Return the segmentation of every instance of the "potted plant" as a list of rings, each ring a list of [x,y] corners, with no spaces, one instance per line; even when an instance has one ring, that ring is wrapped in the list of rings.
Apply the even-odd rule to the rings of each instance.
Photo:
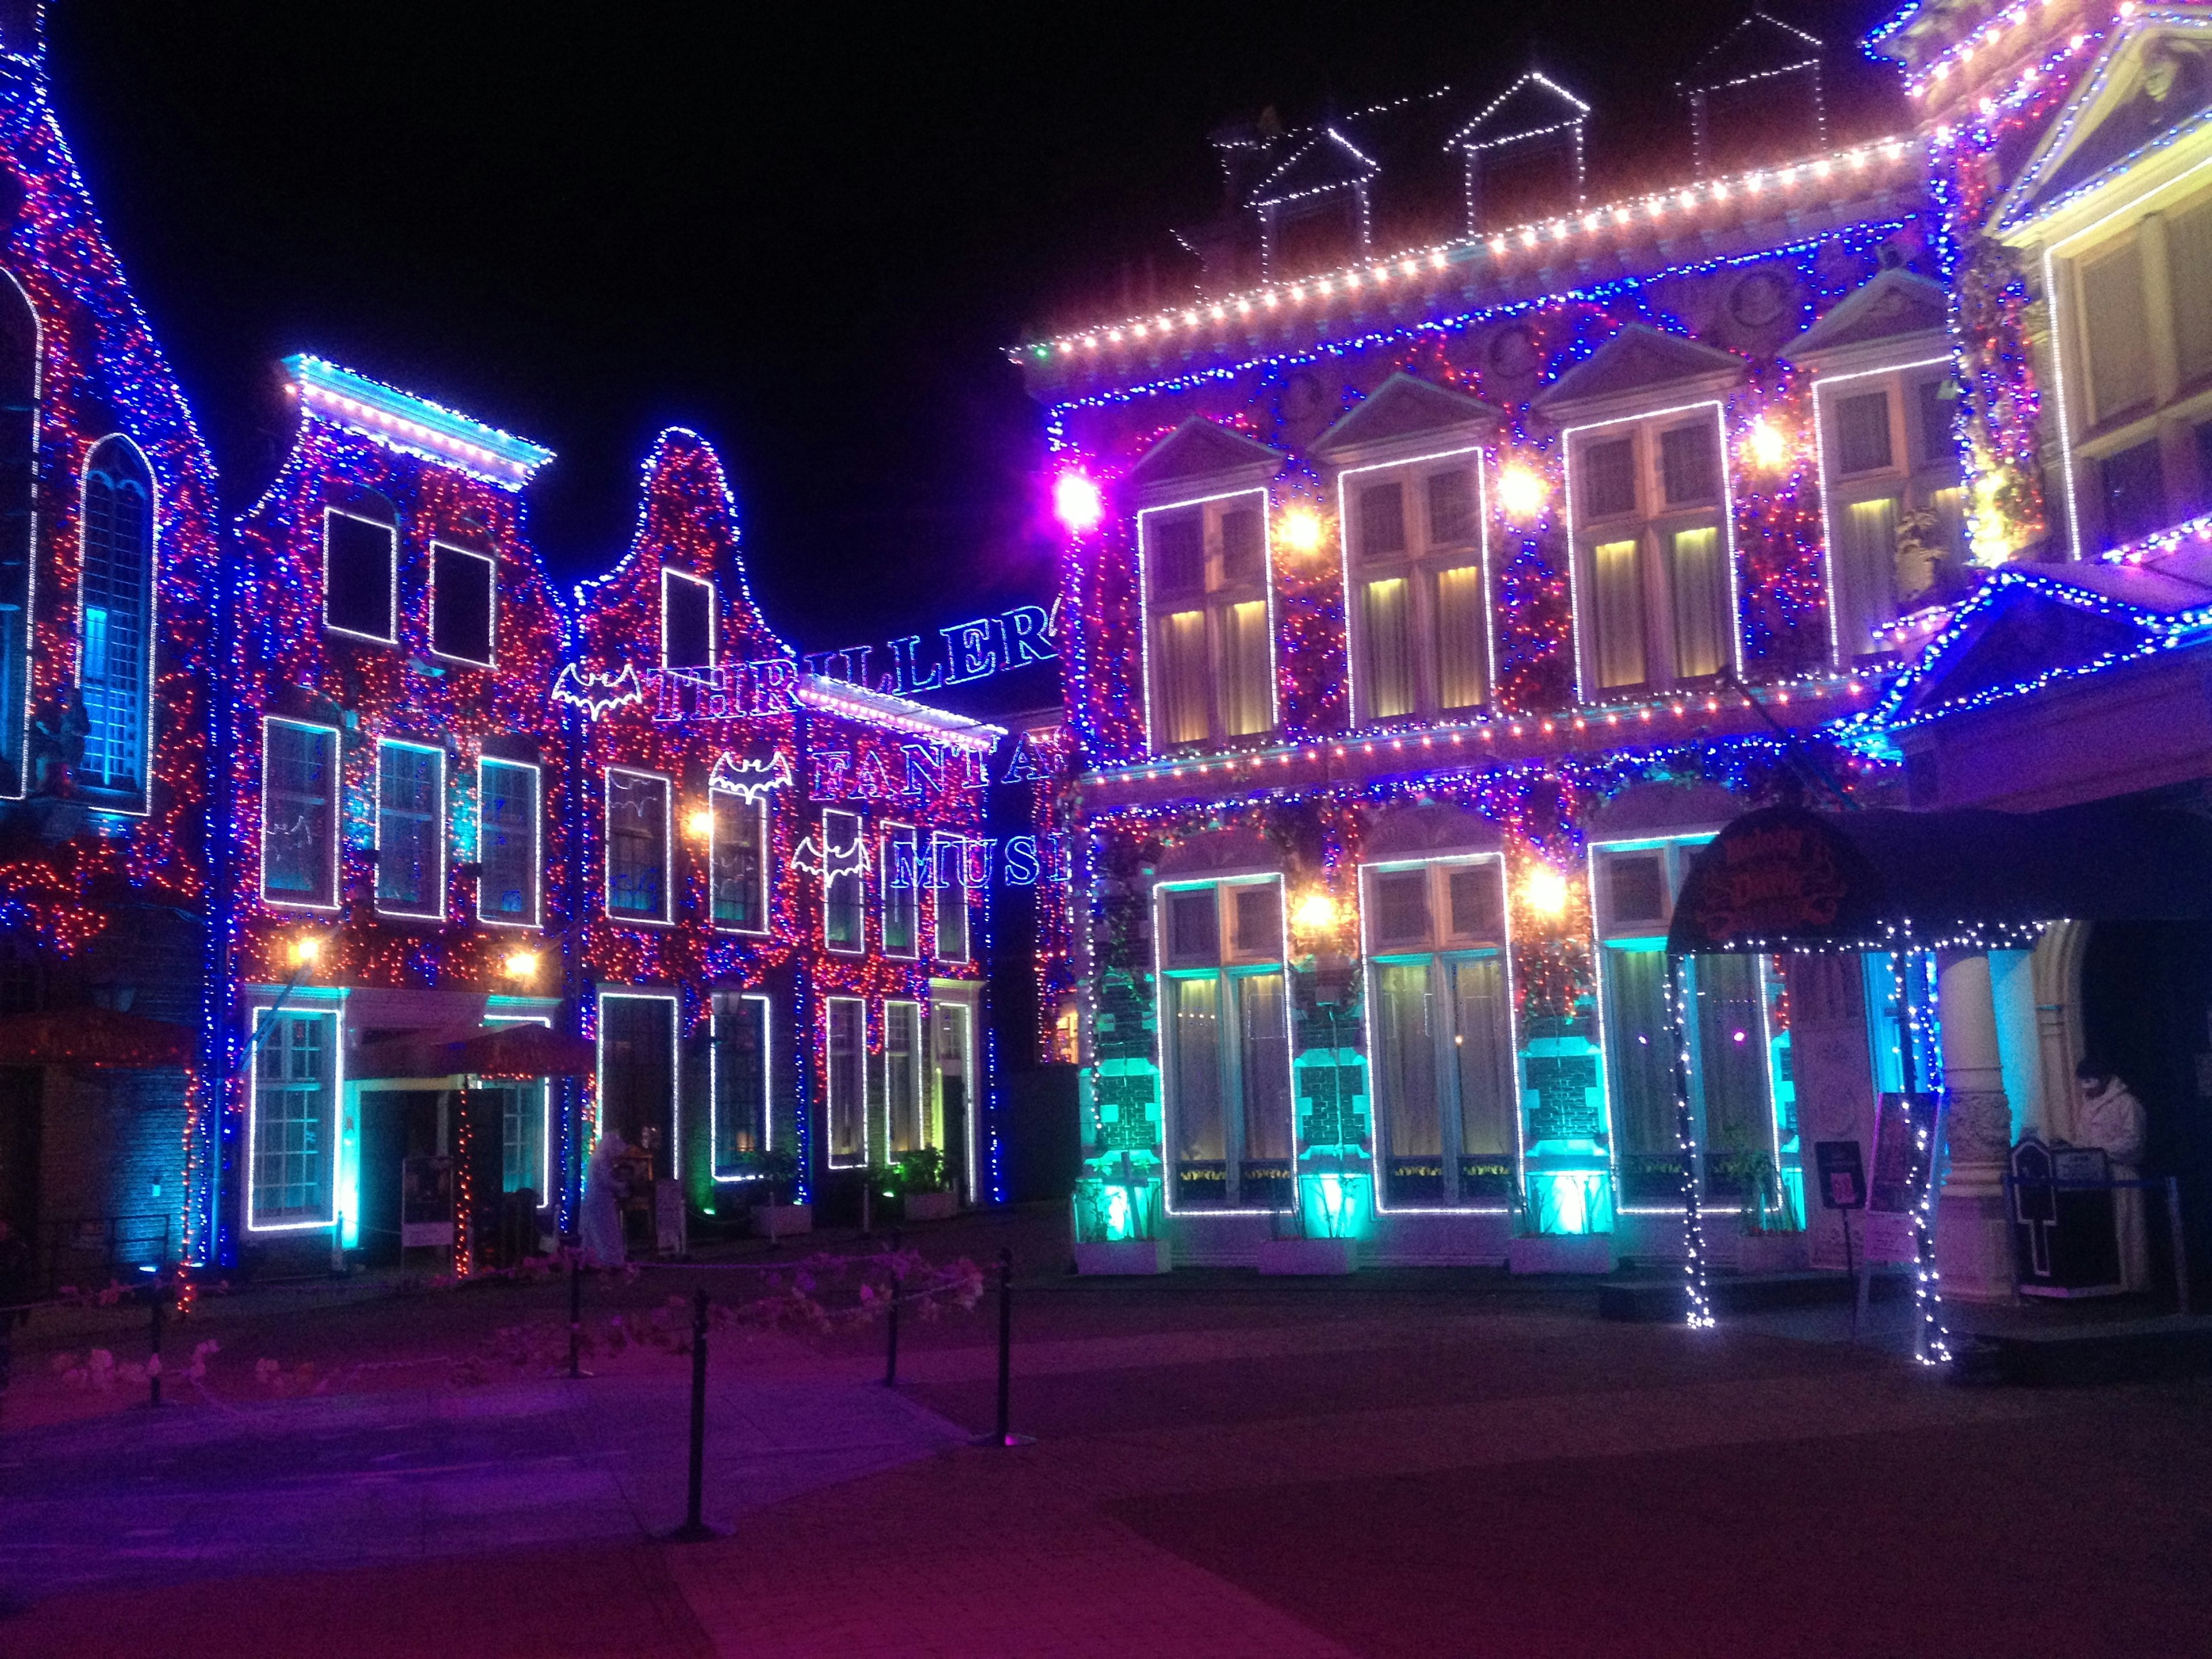
[[[1595,1231],[1589,1226],[1601,1207],[1610,1209],[1602,1172],[1571,1171],[1562,1175],[1542,1173],[1523,1178],[1515,1194],[1516,1233],[1508,1243],[1508,1267],[1514,1273],[1605,1273],[1613,1270],[1613,1236],[1610,1231]],[[1572,1214],[1561,1213],[1561,1187],[1569,1187],[1573,1194]]]
[[[927,1148],[904,1156],[893,1166],[894,1182],[902,1201],[903,1218],[909,1222],[948,1219],[958,1212],[958,1198],[948,1182],[945,1157],[941,1149]]]
[[[794,1153],[781,1151],[763,1151],[740,1154],[736,1161],[737,1171],[752,1186],[756,1198],[750,1211],[751,1229],[756,1236],[775,1238],[811,1231],[812,1204],[794,1201],[800,1167]]]
[[[1747,1169],[1744,1203],[1739,1217],[1736,1267],[1742,1273],[1771,1273],[1804,1270],[1809,1263],[1806,1236],[1788,1189],[1784,1187],[1771,1157],[1761,1152]]]
[[[1074,1194],[1075,1263],[1079,1274],[1161,1274],[1172,1270],[1171,1244],[1159,1231],[1161,1190],[1154,1175],[1158,1161],[1149,1153],[1124,1152],[1092,1159]]]
[[[1358,1267],[1357,1223],[1364,1176],[1357,1170],[1347,1174],[1346,1153],[1340,1146],[1334,1154],[1334,1170],[1323,1171],[1310,1167],[1303,1176],[1297,1196],[1304,1200],[1294,1210],[1270,1212],[1270,1237],[1260,1243],[1257,1267],[1262,1275],[1331,1275],[1352,1273]],[[1296,1230],[1286,1235],[1281,1229],[1287,1214]],[[1309,1164],[1317,1167],[1325,1154],[1310,1158]]]

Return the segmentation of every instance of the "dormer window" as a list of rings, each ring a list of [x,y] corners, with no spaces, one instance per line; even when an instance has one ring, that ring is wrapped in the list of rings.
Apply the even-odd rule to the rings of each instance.
[[[1340,477],[1340,494],[1346,504],[1348,611],[1354,674],[1353,711],[1357,726],[1414,716],[1438,718],[1474,710],[1488,702],[1492,671],[1478,471],[1482,452],[1472,448],[1431,459],[1346,470]]]
[[[1216,743],[1267,732],[1276,723],[1265,491],[1256,489],[1139,513],[1139,539],[1149,621],[1149,716],[1155,749]]]
[[[495,562],[489,556],[441,543],[434,543],[432,550],[430,649],[439,656],[484,666],[493,665],[495,603]]]
[[[678,669],[712,667],[715,662],[713,617],[714,587],[712,582],[684,572],[664,568],[662,574],[662,666]]]
[[[1715,402],[1567,431],[1571,507],[1575,538],[1576,621],[1582,695],[1586,702],[1608,701],[1713,679],[1735,666],[1738,647],[1728,495],[1721,459],[1721,404]]]

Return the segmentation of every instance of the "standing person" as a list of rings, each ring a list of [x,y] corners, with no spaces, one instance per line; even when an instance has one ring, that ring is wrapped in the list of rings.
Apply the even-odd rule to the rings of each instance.
[[[581,1203],[581,1241],[585,1261],[604,1267],[620,1267],[625,1264],[626,1253],[619,1202],[619,1178],[616,1164],[629,1148],[612,1129],[603,1132],[588,1158]]]
[[[2077,1066],[2080,1102],[2078,1124],[2084,1143],[2106,1152],[2114,1181],[2139,1180],[2147,1130],[2145,1109],[2124,1082],[2101,1063],[2086,1057]],[[2113,1191],[2123,1286],[2130,1292],[2149,1288],[2149,1271],[2147,1214],[2141,1188],[2120,1187]]]

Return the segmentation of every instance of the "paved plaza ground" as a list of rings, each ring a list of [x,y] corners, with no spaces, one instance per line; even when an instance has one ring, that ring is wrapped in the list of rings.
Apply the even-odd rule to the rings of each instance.
[[[52,1358],[107,1341],[119,1361],[143,1355],[141,1324],[118,1309],[42,1316],[19,1340],[15,1384],[0,1407],[0,1656],[1510,1656],[2142,1654],[2212,1651],[2212,1381],[2043,1390],[1957,1385],[1908,1364],[1892,1308],[1871,1342],[1850,1344],[1839,1310],[1759,1316],[1710,1332],[1600,1322],[1590,1287],[1415,1270],[1293,1283],[1217,1270],[1156,1283],[1069,1279],[1062,1216],[1051,1210],[963,1218],[908,1235],[933,1259],[1017,1253],[1015,1426],[1037,1437],[1011,1450],[969,1444],[995,1408],[991,1305],[903,1327],[900,1388],[881,1386],[883,1331],[718,1336],[710,1368],[706,1516],[726,1537],[689,1547],[653,1541],[682,1516],[689,1360],[649,1345],[594,1358],[591,1380],[550,1378],[512,1332],[555,1329],[566,1293],[557,1282],[398,1294],[378,1285],[270,1286],[214,1297],[170,1340],[169,1405],[146,1411],[142,1388],[64,1382]],[[704,1268],[592,1285],[593,1317],[639,1322],[700,1281],[726,1298],[752,1276]],[[173,1375],[194,1340],[222,1344],[203,1385]],[[255,1375],[262,1359],[283,1366],[284,1392]],[[809,1248],[866,1248],[842,1234]]]

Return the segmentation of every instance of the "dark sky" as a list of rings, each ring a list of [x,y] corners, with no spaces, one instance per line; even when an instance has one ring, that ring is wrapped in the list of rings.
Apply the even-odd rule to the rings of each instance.
[[[721,449],[738,493],[756,594],[802,650],[886,638],[1049,595],[1050,549],[1035,520],[1041,420],[1000,352],[1030,324],[1067,324],[1118,306],[1125,264],[1166,249],[1164,227],[1206,211],[1217,188],[1205,134],[1272,103],[1291,121],[1447,82],[1502,87],[1534,62],[1591,98],[1599,181],[1672,176],[1687,125],[1668,83],[1746,9],[1741,1],[1495,9],[1477,4],[789,7],[657,0],[598,4],[325,0],[60,0],[50,23],[56,101],[110,234],[215,446],[234,506],[266,481],[289,427],[275,360],[308,349],[551,447],[560,456],[532,491],[537,539],[562,579],[592,574],[618,556],[633,520],[636,465],[662,424],[696,426]],[[1777,9],[1833,42],[1846,80],[1853,35],[1887,9],[1860,3]]]

